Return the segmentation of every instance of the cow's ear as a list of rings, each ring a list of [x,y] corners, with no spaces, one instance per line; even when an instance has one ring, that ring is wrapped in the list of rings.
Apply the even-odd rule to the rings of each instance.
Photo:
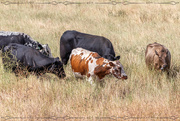
[[[116,55],[115,60],[119,60],[120,58],[120,56],[117,56]]]
[[[155,53],[158,57],[159,55],[155,49]]]
[[[166,51],[167,51],[166,54],[170,53],[169,52],[168,48]]]
[[[110,67],[111,66],[115,66],[116,65],[112,62],[109,62]]]
[[[153,48],[154,46],[153,47],[154,42],[153,44],[148,44],[147,47],[149,47]]]

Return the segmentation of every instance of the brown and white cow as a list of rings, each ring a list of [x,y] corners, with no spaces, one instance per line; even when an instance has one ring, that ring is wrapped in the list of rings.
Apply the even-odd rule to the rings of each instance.
[[[149,44],[147,45],[145,54],[145,58],[146,64],[149,68],[153,68],[157,70],[161,70],[164,71],[162,70],[168,71],[170,67],[171,61],[171,55],[168,49],[164,46],[160,44],[155,42],[156,43]]]
[[[73,73],[74,73],[75,77],[80,77],[87,76],[89,82],[92,84],[92,78],[96,78],[99,80],[103,79],[106,75],[111,74],[113,74],[116,78],[121,79],[127,79],[127,76],[124,71],[123,67],[120,62],[119,60],[113,61],[111,61],[100,56],[98,53],[83,49],[84,48],[75,48],[77,49],[73,49],[71,54],[70,57],[70,61]]]

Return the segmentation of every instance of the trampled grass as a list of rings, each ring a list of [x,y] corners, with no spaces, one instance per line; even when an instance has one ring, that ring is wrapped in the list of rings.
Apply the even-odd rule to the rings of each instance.
[[[37,120],[37,117],[47,117],[51,116],[60,117],[68,116],[75,117],[90,117],[91,120],[98,119],[97,117],[103,117],[107,120],[109,116],[120,117],[150,117],[152,118],[141,120],[157,120],[153,117],[172,117],[170,116],[180,117],[180,31],[180,5],[162,5],[158,4],[142,5],[97,5],[99,4],[65,5],[61,4],[57,5],[38,4],[6,5],[0,4],[0,31],[17,31],[26,33],[36,40],[43,44],[48,44],[54,57],[59,57],[59,40],[64,31],[69,30],[75,30],[91,34],[103,36],[111,40],[113,44],[116,54],[121,56],[120,62],[122,63],[128,76],[127,80],[123,81],[111,76],[106,76],[104,87],[96,87],[81,79],[75,79],[73,75],[69,64],[64,67],[67,77],[64,79],[60,79],[52,74],[46,74],[39,78],[33,75],[31,75],[27,78],[21,76],[17,78],[14,74],[3,69],[2,60],[0,58],[0,117],[10,116],[15,117],[24,117],[28,120]],[[167,77],[165,73],[161,74],[147,69],[145,63],[145,52],[146,44],[157,42],[163,44],[170,50],[172,57],[171,76]],[[104,0],[96,0],[99,2]],[[49,120],[45,118],[41,120]],[[162,119],[167,120],[166,118]]]

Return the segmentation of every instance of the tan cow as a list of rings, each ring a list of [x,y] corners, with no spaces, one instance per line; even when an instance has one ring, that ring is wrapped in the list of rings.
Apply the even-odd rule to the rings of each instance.
[[[169,70],[171,62],[171,55],[169,50],[164,46],[160,44],[155,42],[156,43],[148,44],[147,46],[145,54],[145,58],[146,64],[148,67],[152,69],[154,66],[154,69],[158,70],[167,71]]]
[[[70,61],[73,73],[74,73],[75,77],[81,77],[85,76],[87,77],[89,82],[92,84],[93,79],[94,77],[100,81],[106,76],[106,75],[111,74],[117,78],[120,79],[127,79],[127,75],[125,73],[122,65],[119,60],[111,61],[104,58],[99,55],[98,53],[83,49],[84,48],[75,48],[77,49],[73,49],[70,56]]]

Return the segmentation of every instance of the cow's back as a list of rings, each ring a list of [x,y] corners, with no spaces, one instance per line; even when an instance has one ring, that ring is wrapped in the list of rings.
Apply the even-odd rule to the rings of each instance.
[[[9,36],[0,36],[0,49],[1,49],[11,43],[24,44],[25,44],[25,43],[24,39],[22,35],[13,35]]]
[[[27,47],[27,46],[15,43],[11,43],[3,49],[3,52],[11,51],[9,52],[16,57],[17,61],[21,61],[19,62],[23,63],[25,66],[38,67],[36,68],[41,67],[44,65],[49,65],[47,64],[52,63],[54,59],[44,55],[37,50],[31,47]]]
[[[17,73],[18,73],[17,69],[22,69],[25,67],[30,72],[35,72],[38,76],[40,73],[44,73],[48,72],[52,73],[56,75],[60,78],[63,78],[67,75],[65,75],[63,67],[61,62],[60,62],[58,57],[56,58],[51,58],[47,56],[44,55],[34,48],[25,46],[25,45],[18,44],[14,43],[10,43],[9,45],[4,48],[3,49],[3,63],[8,66],[6,67],[11,67],[14,72]],[[13,63],[13,65],[10,64]]]
[[[104,49],[109,48],[112,50],[108,53],[111,54],[114,56],[115,56],[114,48],[113,47],[111,42],[107,38],[100,36],[92,35],[79,32],[75,31],[67,31],[62,35],[61,40],[62,45],[63,43],[67,43],[70,45],[68,46],[72,48],[72,49],[80,47],[81,48],[86,49],[90,51],[96,52],[101,56],[103,55]]]

